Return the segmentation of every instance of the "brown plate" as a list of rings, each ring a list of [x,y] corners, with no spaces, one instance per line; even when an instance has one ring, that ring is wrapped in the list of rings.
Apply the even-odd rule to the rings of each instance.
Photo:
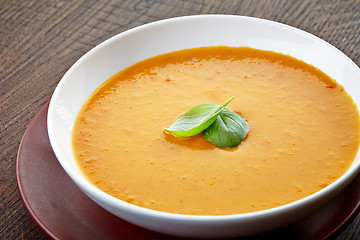
[[[150,239],[162,240],[181,239],[175,237],[159,234],[133,225],[113,215],[97,205],[83,193],[69,178],[58,162],[53,152],[48,138],[46,121],[48,105],[47,103],[39,111],[29,125],[23,137],[18,151],[16,172],[19,191],[24,204],[32,218],[47,235],[54,239]],[[258,235],[240,239],[325,239],[336,234],[349,224],[359,211],[360,207],[360,176],[358,176],[342,193],[306,218],[294,224]]]

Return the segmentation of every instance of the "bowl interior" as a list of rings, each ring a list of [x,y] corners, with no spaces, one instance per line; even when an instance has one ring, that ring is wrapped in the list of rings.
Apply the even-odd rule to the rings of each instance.
[[[357,106],[360,106],[360,69],[347,57],[337,49],[319,38],[300,30],[275,22],[248,17],[216,15],[197,16],[183,17],[165,20],[141,26],[122,33],[102,43],[90,51],[75,63],[63,77],[55,91],[51,100],[48,115],[48,130],[51,143],[57,157],[64,168],[71,177],[86,182],[77,167],[72,153],[71,138],[73,124],[78,112],[85,101],[94,90],[111,76],[123,69],[137,62],[156,55],[182,49],[206,46],[245,46],[265,50],[270,50],[290,55],[311,64],[324,72],[341,84],[352,97]],[[359,167],[359,153],[348,175],[354,175]]]

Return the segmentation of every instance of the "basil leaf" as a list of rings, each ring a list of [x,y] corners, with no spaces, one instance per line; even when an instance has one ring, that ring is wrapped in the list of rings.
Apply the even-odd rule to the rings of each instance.
[[[248,123],[238,114],[227,109],[223,109],[221,113],[217,117],[214,123],[207,128],[207,129],[203,131],[203,135],[206,140],[219,147],[223,147],[224,148],[237,146],[239,144],[244,140],[249,130]]]
[[[201,132],[207,128],[215,121],[217,117],[225,107],[228,103],[235,98],[233,97],[227,101],[223,105],[209,104],[201,104],[196,106],[192,108],[181,116],[168,128],[166,130],[176,135],[184,137],[193,136]]]

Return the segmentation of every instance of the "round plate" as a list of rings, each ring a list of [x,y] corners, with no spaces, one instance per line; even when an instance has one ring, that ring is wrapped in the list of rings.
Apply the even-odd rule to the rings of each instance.
[[[175,237],[159,234],[133,225],[109,213],[91,200],[72,182],[58,162],[53,152],[48,138],[46,121],[48,102],[39,111],[29,125],[24,135],[19,148],[17,159],[17,166],[16,170],[18,186],[23,202],[30,215],[42,230],[50,237],[54,239],[154,239],[160,240],[165,239],[181,239]],[[360,208],[360,176],[358,176],[342,193],[308,217],[294,224],[267,233],[240,239],[325,239],[341,231],[357,214]]]

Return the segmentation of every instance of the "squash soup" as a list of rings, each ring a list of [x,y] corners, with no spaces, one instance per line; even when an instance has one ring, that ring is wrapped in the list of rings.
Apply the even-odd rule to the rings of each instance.
[[[360,135],[360,123],[358,110],[351,98],[340,85],[318,69],[292,57],[274,52],[242,47],[203,47],[174,52],[150,58],[131,66],[115,75],[98,88],[85,103],[76,120],[73,130],[73,151],[82,172],[90,182],[108,194],[130,203],[147,208],[172,213],[199,215],[217,215],[247,213],[272,208],[301,199],[324,188],[340,177],[351,165],[358,151]],[[181,137],[173,135],[165,130],[180,116],[194,106],[205,103],[222,104],[231,97],[235,98],[225,107],[241,115],[248,123],[249,131],[244,141],[232,148],[220,148],[207,141],[201,133],[191,137]]]

